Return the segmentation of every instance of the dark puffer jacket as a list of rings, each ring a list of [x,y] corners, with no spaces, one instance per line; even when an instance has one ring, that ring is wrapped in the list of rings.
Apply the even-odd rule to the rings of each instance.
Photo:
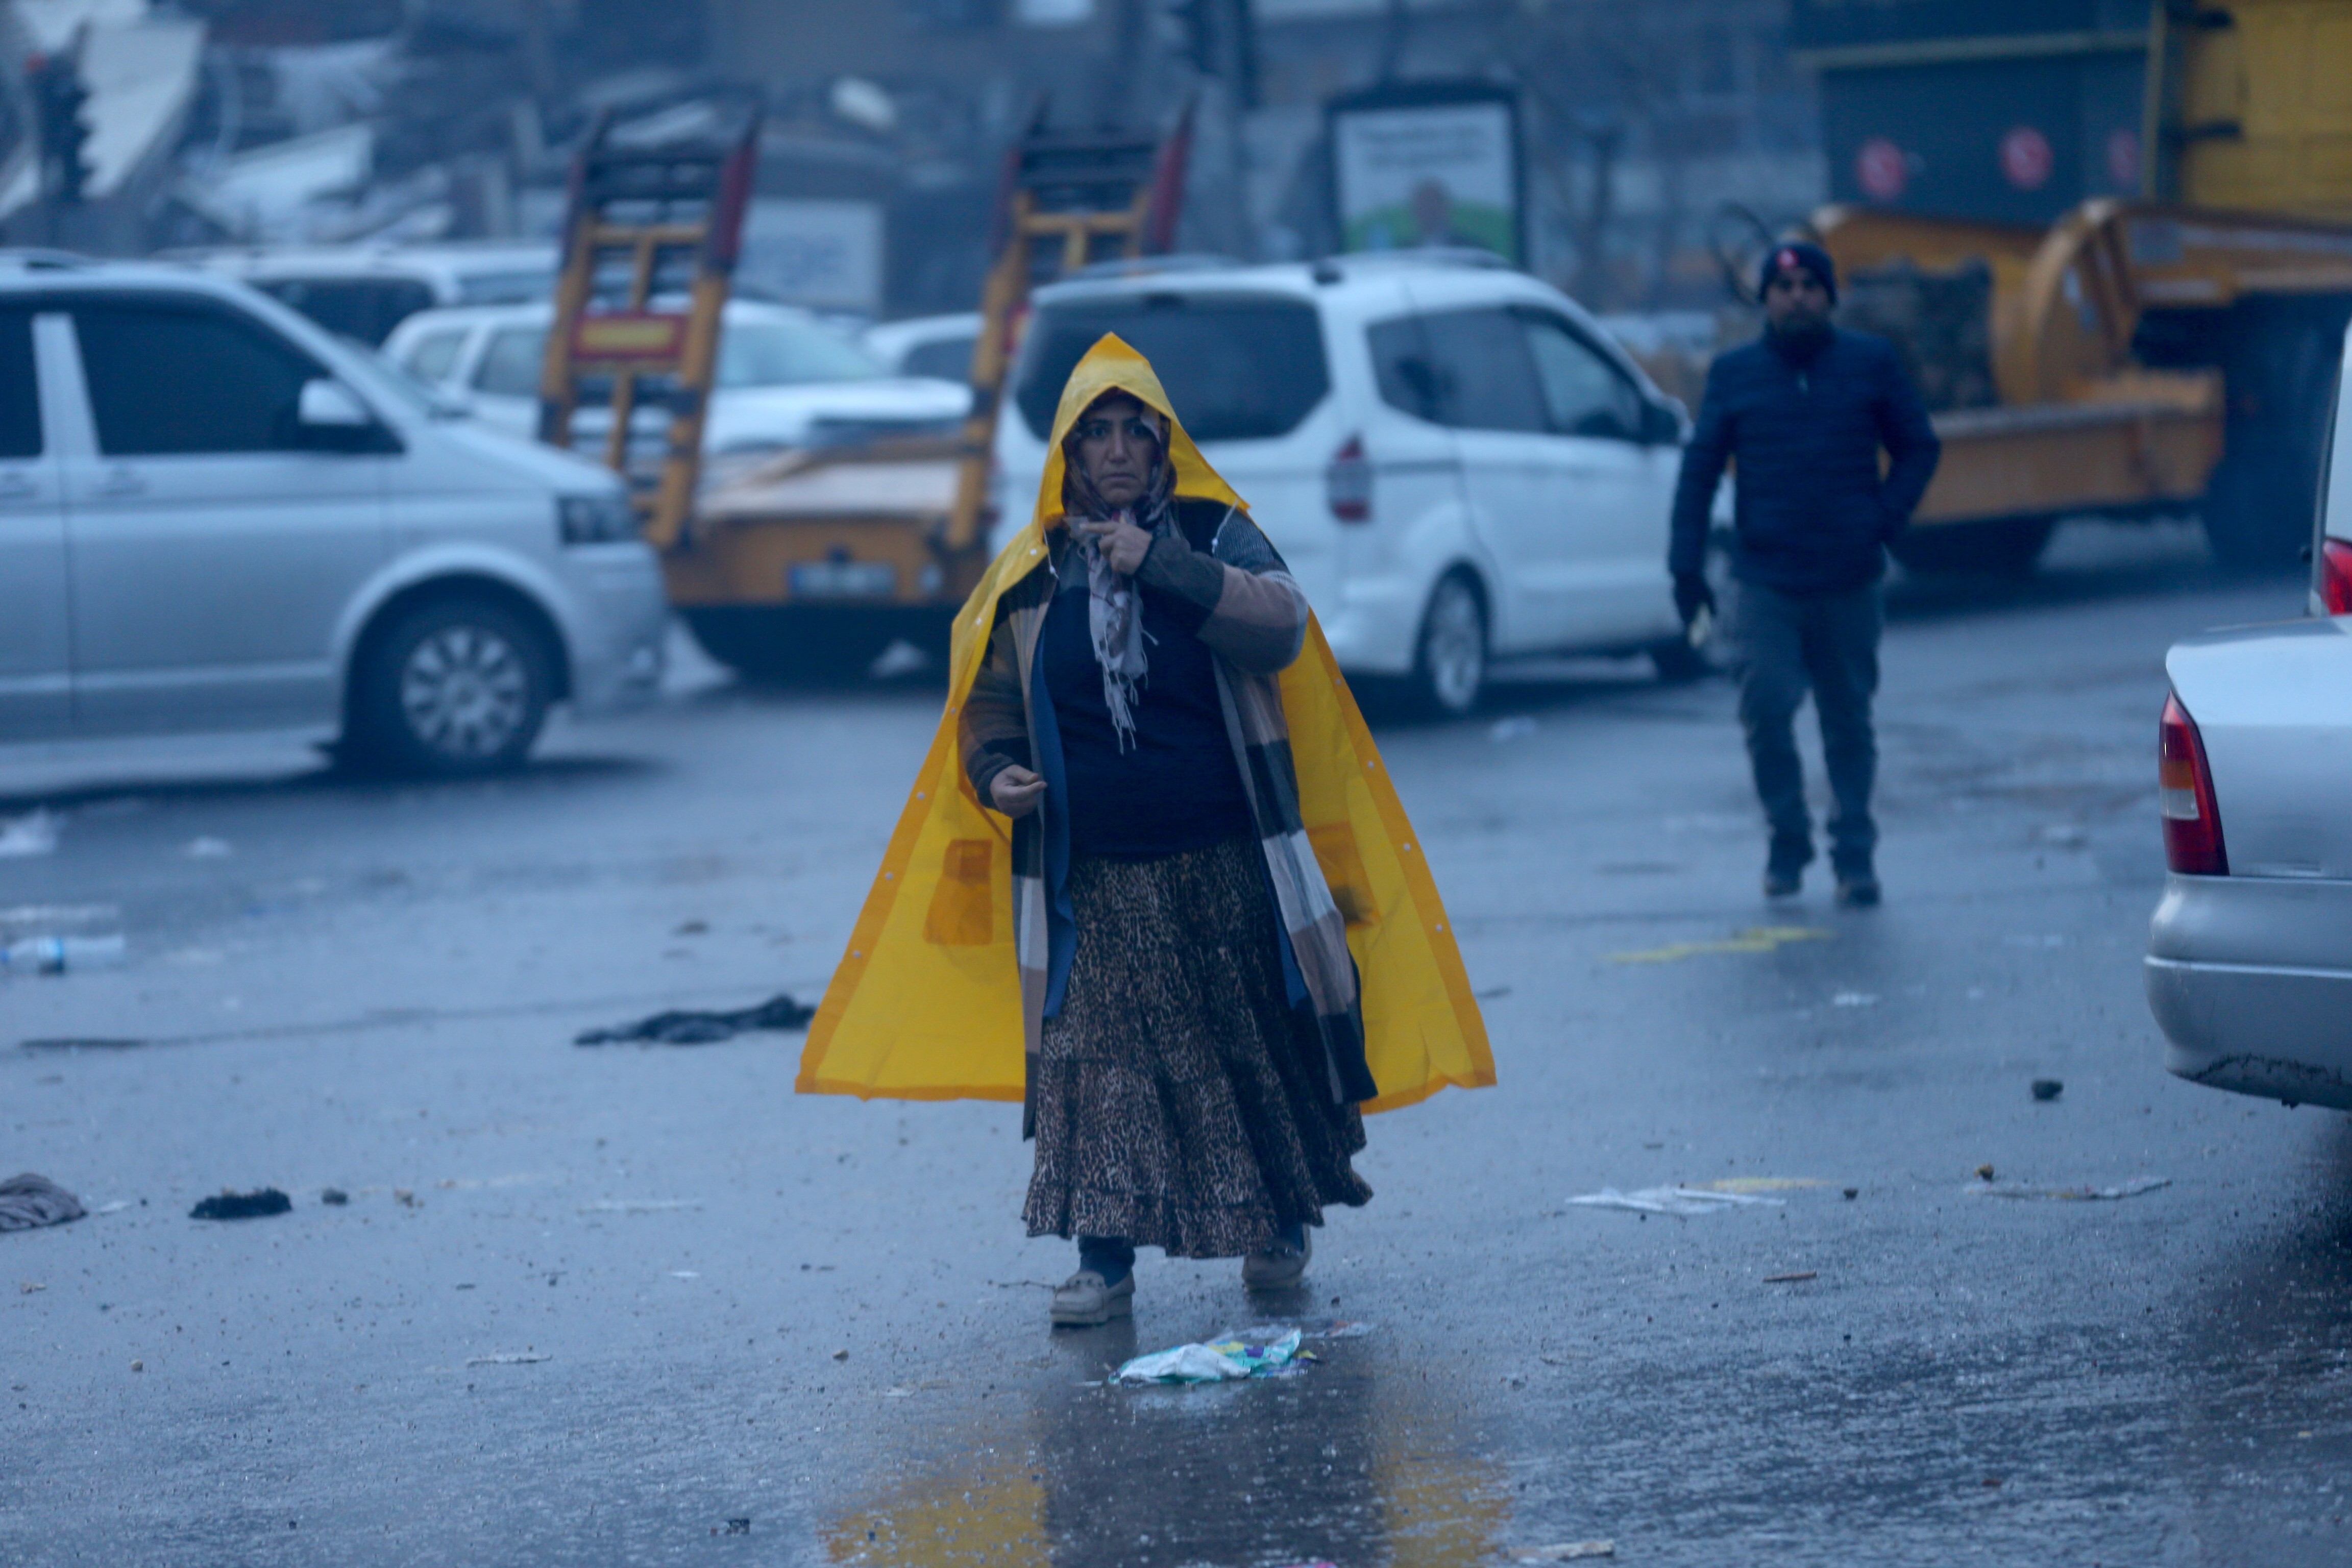
[[[1678,575],[1702,571],[1710,503],[1727,460],[1736,460],[1734,576],[1796,595],[1850,591],[1876,581],[1884,573],[1884,545],[1904,529],[1933,476],[1941,447],[1893,345],[1877,337],[1839,330],[1810,360],[1799,364],[1764,340],[1720,354],[1711,367],[1694,435],[1684,454],[1673,519],[1669,568]],[[1883,480],[1878,458],[1882,445],[1892,460]]]

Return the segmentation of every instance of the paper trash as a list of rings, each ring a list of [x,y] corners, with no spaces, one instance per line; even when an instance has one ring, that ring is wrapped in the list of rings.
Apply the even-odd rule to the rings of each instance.
[[[1685,1216],[1711,1214],[1736,1207],[1782,1206],[1785,1200],[1746,1194],[1677,1185],[1652,1187],[1624,1193],[1610,1187],[1595,1193],[1573,1196],[1567,1201],[1573,1205]]]
[[[1134,1358],[1119,1367],[1112,1381],[1123,1384],[1196,1384],[1280,1375],[1315,1358],[1300,1350],[1302,1333],[1295,1328],[1274,1341],[1255,1342],[1238,1338],[1187,1344]]]

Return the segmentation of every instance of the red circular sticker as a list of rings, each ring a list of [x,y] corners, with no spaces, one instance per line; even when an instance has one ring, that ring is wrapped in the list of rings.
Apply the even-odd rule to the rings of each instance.
[[[2141,152],[2139,136],[2137,131],[2126,128],[2111,132],[2105,142],[2106,165],[2111,183],[2119,192],[2137,192],[2141,176]]]
[[[2032,126],[2017,126],[2007,132],[2000,145],[2000,161],[2004,176],[2016,188],[2026,191],[2037,190],[2049,181],[2053,166],[2053,156],[2046,137]]]
[[[1893,201],[1902,196],[1908,182],[1906,155],[1896,143],[1881,136],[1865,141],[1856,153],[1855,165],[1857,182],[1866,195],[1876,201]]]

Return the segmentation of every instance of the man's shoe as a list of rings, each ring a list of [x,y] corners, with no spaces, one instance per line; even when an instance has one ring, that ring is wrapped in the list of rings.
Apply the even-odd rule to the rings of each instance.
[[[1107,1284],[1102,1275],[1091,1269],[1081,1269],[1054,1291],[1050,1311],[1051,1323],[1057,1327],[1090,1327],[1102,1325],[1114,1317],[1131,1315],[1135,1283],[1131,1270],[1115,1285]]]
[[[1814,849],[1807,837],[1780,835],[1776,833],[1771,839],[1763,882],[1764,896],[1769,899],[1782,899],[1796,896],[1801,889],[1804,868],[1814,858]]]
[[[1244,1260],[1242,1277],[1247,1289],[1276,1289],[1297,1284],[1304,1275],[1312,1252],[1311,1234],[1302,1228],[1299,1244],[1294,1247],[1286,1240],[1279,1240],[1267,1251],[1249,1254]]]
[[[1841,907],[1855,909],[1873,908],[1880,905],[1882,894],[1879,882],[1871,872],[1864,871],[1851,875],[1840,875],[1836,889],[1836,900]]]

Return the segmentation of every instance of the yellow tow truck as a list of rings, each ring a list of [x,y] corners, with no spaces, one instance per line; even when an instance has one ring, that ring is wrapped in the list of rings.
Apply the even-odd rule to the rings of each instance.
[[[2218,559],[2246,566],[2287,562],[2308,540],[2323,426],[2352,294],[2352,0],[2234,0],[2192,6],[2158,0],[2146,37],[2143,197],[2085,200],[2049,227],[1976,222],[1853,205],[1822,209],[1811,225],[1846,278],[1864,283],[1904,269],[1928,278],[1988,269],[1990,396],[1935,414],[1944,461],[1897,555],[1915,569],[2028,570],[2059,517],[2199,512]]]

